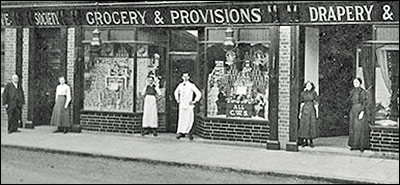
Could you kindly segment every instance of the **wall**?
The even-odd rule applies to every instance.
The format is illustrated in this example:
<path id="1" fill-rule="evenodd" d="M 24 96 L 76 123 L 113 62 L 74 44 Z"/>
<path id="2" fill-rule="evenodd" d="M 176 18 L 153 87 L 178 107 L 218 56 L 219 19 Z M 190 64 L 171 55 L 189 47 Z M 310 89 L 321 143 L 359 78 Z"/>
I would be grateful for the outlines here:
<path id="1" fill-rule="evenodd" d="M 371 151 L 388 152 L 392 152 L 399 153 L 399 128 L 386 127 L 372 126 L 371 125 L 370 140 Z"/>
<path id="2" fill-rule="evenodd" d="M 80 118 L 81 118 L 80 122 L 82 130 L 102 132 L 127 133 L 132 134 L 140 133 L 142 124 L 142 113 L 130 114 L 113 113 L 99 112 L 81 112 Z M 166 120 L 164 114 L 159 114 L 159 126 L 158 131 L 165 132 L 165 126 Z"/>
<path id="3" fill-rule="evenodd" d="M 319 30 L 318 28 L 314 28 L 306 27 L 305 30 L 305 61 L 305 81 L 310 81 L 314 83 L 316 92 L 319 93 Z"/>
<path id="4" fill-rule="evenodd" d="M 196 117 L 195 124 L 196 134 L 201 137 L 205 139 L 217 140 L 232 141 L 246 142 L 259 143 L 264 143 L 266 144 L 269 137 L 269 126 L 268 122 L 264 121 L 233 120 L 226 119 L 208 118 Z"/>

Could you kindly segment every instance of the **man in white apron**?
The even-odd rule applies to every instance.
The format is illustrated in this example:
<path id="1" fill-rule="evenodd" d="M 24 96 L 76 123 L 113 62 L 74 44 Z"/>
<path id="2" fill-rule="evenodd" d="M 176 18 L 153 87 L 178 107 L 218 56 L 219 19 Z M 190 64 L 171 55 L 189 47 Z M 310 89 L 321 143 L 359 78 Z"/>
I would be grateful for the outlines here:
<path id="1" fill-rule="evenodd" d="M 183 82 L 179 84 L 174 93 L 175 97 L 175 99 L 179 105 L 179 114 L 178 123 L 177 134 L 176 138 L 179 139 L 185 136 L 185 134 L 189 134 L 189 139 L 193 141 L 193 137 L 190 131 L 191 131 L 194 121 L 194 111 L 195 103 L 196 103 L 201 99 L 201 95 L 202 95 L 200 91 L 196 86 L 196 85 L 190 82 L 189 79 L 190 78 L 189 73 L 183 73 L 182 77 L 183 81 Z M 196 96 L 194 100 L 193 99 L 193 92 Z"/>

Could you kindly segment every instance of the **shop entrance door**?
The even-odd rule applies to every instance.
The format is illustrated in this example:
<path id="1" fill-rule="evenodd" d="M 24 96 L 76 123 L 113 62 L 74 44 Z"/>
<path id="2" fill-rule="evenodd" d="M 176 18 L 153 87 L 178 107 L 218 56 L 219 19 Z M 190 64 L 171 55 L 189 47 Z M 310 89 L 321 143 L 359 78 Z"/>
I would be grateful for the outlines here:
<path id="1" fill-rule="evenodd" d="M 182 78 L 181 77 L 183 72 L 187 72 L 191 75 L 190 81 L 196 83 L 195 76 L 195 66 L 196 62 L 197 54 L 196 52 L 170 52 L 170 60 L 169 89 L 168 93 L 167 112 L 167 131 L 175 133 L 177 129 L 178 115 L 178 105 L 174 97 L 174 92 L 178 84 L 182 82 Z"/>
<path id="2" fill-rule="evenodd" d="M 32 102 L 30 108 L 32 121 L 34 126 L 43 125 L 50 125 L 52 110 L 55 103 L 55 93 L 58 82 L 58 76 L 66 76 L 66 62 L 65 58 L 66 52 L 65 29 L 35 29 L 33 35 L 33 41 L 31 47 L 33 50 L 32 59 L 30 65 L 31 68 L 29 88 L 29 102 Z"/>

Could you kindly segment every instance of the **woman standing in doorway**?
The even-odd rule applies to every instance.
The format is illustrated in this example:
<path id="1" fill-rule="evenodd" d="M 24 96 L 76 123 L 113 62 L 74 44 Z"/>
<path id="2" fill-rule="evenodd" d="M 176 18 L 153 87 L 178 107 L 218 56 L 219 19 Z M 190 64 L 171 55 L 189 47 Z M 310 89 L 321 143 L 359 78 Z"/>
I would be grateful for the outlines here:
<path id="1" fill-rule="evenodd" d="M 59 83 L 60 83 L 57 87 L 56 91 L 55 102 L 56 102 L 54 107 L 51 119 L 51 125 L 56 126 L 57 126 L 57 130 L 56 130 L 52 133 L 62 132 L 67 133 L 69 130 L 71 126 L 70 115 L 70 110 L 69 106 L 71 99 L 71 92 L 70 88 L 66 83 L 65 77 L 61 76 L 60 78 L 59 76 Z"/>
<path id="2" fill-rule="evenodd" d="M 158 114 L 156 98 L 157 95 L 161 96 L 161 92 L 158 86 L 155 82 L 154 83 L 155 79 L 153 76 L 148 76 L 147 81 L 148 79 L 148 83 L 144 89 L 143 88 L 142 94 L 144 97 L 143 117 L 142 124 L 142 130 L 141 135 L 143 136 L 150 133 L 150 131 L 152 131 L 154 136 L 157 136 L 157 132 L 156 130 L 158 126 Z"/>
<path id="3" fill-rule="evenodd" d="M 352 107 L 350 113 L 349 137 L 348 144 L 351 150 L 360 150 L 362 153 L 364 150 L 369 148 L 369 126 L 367 121 L 365 112 L 366 108 L 367 100 L 367 93 L 361 86 L 362 82 L 361 78 L 356 78 L 353 82 L 354 88 L 350 92 L 350 99 L 352 103 Z"/>
<path id="4" fill-rule="evenodd" d="M 304 147 L 308 145 L 308 139 L 310 142 L 310 147 L 314 147 L 313 140 L 317 135 L 317 129 L 318 107 L 318 96 L 316 92 L 315 91 L 315 86 L 312 82 L 308 81 L 305 83 L 305 87 L 304 90 L 301 94 L 300 99 L 301 101 L 299 115 L 300 122 L 298 136 L 301 143 L 302 147 Z"/>

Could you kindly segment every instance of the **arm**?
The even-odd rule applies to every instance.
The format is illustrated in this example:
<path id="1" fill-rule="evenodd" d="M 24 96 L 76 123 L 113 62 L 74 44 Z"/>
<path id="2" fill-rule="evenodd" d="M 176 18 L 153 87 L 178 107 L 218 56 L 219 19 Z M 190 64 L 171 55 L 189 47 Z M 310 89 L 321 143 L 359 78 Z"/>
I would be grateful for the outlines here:
<path id="1" fill-rule="evenodd" d="M 71 100 L 72 100 L 71 95 L 71 90 L 69 86 L 68 85 L 66 90 L 67 92 L 66 97 L 65 108 L 67 108 Z"/>
<path id="2" fill-rule="evenodd" d="M 195 103 L 199 101 L 200 101 L 202 94 L 195 84 L 193 84 L 192 89 L 196 96 L 195 99 L 193 103 Z"/>
<path id="3" fill-rule="evenodd" d="M 365 90 L 362 90 L 359 95 L 359 100 L 362 102 L 360 102 L 362 106 L 362 111 L 360 113 L 358 118 L 361 119 L 363 119 L 365 110 L 366 109 L 367 101 L 367 94 Z"/>
<path id="4" fill-rule="evenodd" d="M 319 116 L 319 107 L 318 109 L 319 105 L 318 107 L 319 103 L 319 98 L 318 94 L 314 91 L 314 107 L 316 111 L 316 118 L 320 117 Z"/>
<path id="5" fill-rule="evenodd" d="M 8 83 L 5 88 L 2 96 L 3 102 L 2 102 L 5 106 L 9 104 L 9 90 L 10 88 Z"/>
<path id="6" fill-rule="evenodd" d="M 180 85 L 177 85 L 179 86 L 175 89 L 174 93 L 175 99 L 179 105 L 180 102 L 179 100 L 180 92 Z"/>
<path id="7" fill-rule="evenodd" d="M 156 85 L 155 89 L 158 96 L 161 96 L 162 94 L 160 88 Z"/>
<path id="8" fill-rule="evenodd" d="M 145 97 L 147 88 L 147 84 L 142 90 L 141 94 L 144 98 Z"/>
<path id="9" fill-rule="evenodd" d="M 301 119 L 302 115 L 302 112 L 304 104 L 303 91 L 300 96 L 300 105 L 299 114 L 298 118 Z"/>

